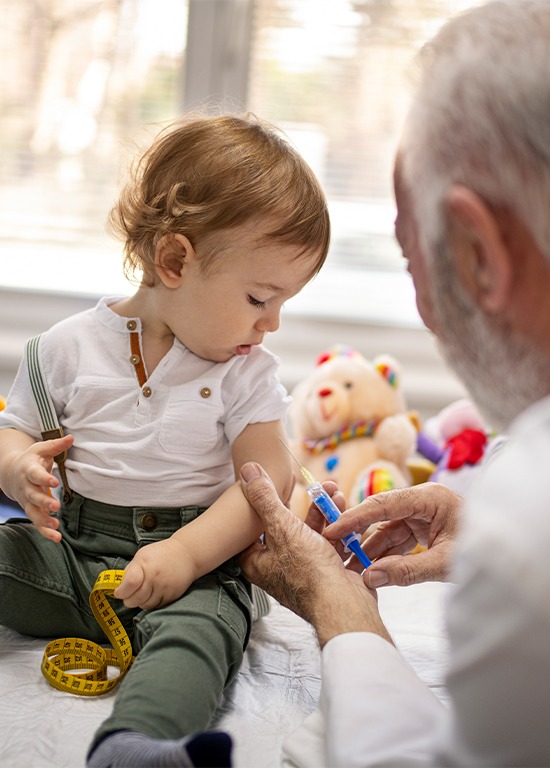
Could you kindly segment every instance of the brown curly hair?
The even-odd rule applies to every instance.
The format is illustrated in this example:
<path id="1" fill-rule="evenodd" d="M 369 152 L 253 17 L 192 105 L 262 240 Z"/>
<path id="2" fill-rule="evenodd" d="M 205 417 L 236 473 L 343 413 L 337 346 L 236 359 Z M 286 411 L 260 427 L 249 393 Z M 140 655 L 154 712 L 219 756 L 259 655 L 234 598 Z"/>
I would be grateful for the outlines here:
<path id="1" fill-rule="evenodd" d="M 319 271 L 327 256 L 330 238 L 330 224 L 326 200 L 319 182 L 305 161 L 282 134 L 272 125 L 251 114 L 216 116 L 190 115 L 162 130 L 152 145 L 131 168 L 130 177 L 109 217 L 110 230 L 124 240 L 124 272 L 129 279 L 141 272 L 144 285 L 153 285 L 155 281 L 155 251 L 159 240 L 166 235 L 179 233 L 187 236 L 195 248 L 207 235 L 239 226 L 254 219 L 266 218 L 266 239 L 301 247 L 304 254 L 319 253 L 312 275 Z M 205 270 L 215 261 L 215 253 L 202 256 L 202 265 Z"/>

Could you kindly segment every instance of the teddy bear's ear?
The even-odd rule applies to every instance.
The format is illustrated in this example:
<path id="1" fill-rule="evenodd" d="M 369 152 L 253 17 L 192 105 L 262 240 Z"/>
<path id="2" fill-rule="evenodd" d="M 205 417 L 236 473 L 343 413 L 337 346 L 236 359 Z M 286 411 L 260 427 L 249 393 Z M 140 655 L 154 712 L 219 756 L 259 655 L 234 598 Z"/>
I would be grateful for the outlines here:
<path id="1" fill-rule="evenodd" d="M 331 355 L 330 351 L 325 351 L 321 353 L 320 353 L 316 361 L 316 366 L 319 366 L 327 362 L 331 359 Z"/>
<path id="2" fill-rule="evenodd" d="M 387 355 L 377 357 L 374 361 L 374 365 L 376 369 L 388 382 L 393 388 L 397 388 L 399 384 L 400 367 L 397 361 L 392 356 Z"/>
<path id="3" fill-rule="evenodd" d="M 319 366 L 337 357 L 344 357 L 353 358 L 361 355 L 353 348 L 343 344 L 337 344 L 326 350 L 320 353 L 315 364 Z"/>

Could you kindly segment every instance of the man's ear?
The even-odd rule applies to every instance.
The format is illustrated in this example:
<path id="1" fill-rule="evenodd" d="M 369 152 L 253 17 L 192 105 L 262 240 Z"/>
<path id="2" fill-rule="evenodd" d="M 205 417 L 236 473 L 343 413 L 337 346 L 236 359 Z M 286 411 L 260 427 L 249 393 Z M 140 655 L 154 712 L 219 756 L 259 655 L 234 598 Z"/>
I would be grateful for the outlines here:
<path id="1" fill-rule="evenodd" d="M 513 272 L 512 257 L 498 220 L 494 213 L 476 193 L 461 185 L 453 185 L 446 196 L 446 211 L 449 228 L 449 242 L 454 254 L 457 272 L 464 286 L 484 311 L 491 313 L 497 313 L 507 304 L 512 286 Z"/>
<path id="2" fill-rule="evenodd" d="M 156 248 L 155 259 L 155 270 L 158 276 L 165 286 L 171 288 L 176 288 L 181 284 L 184 265 L 195 258 L 195 251 L 189 239 L 185 235 L 172 233 L 162 237 L 158 243 Z"/>

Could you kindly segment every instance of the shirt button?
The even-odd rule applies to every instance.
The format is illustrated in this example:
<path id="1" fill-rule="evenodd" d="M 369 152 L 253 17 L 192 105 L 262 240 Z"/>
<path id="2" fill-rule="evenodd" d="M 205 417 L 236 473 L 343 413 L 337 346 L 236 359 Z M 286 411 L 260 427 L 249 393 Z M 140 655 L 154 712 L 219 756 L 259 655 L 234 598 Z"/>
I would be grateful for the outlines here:
<path id="1" fill-rule="evenodd" d="M 137 322 L 134 320 L 129 320 L 126 325 L 128 330 L 133 331 L 137 328 Z"/>
<path id="2" fill-rule="evenodd" d="M 152 531 L 157 527 L 158 523 L 156 516 L 152 513 L 149 512 L 142 515 L 140 519 L 140 524 L 142 528 L 146 531 Z"/>
<path id="3" fill-rule="evenodd" d="M 144 397 L 149 398 L 152 394 L 152 389 L 149 387 L 147 386 L 142 389 L 142 393 Z"/>
<path id="4" fill-rule="evenodd" d="M 211 396 L 211 392 L 210 388 L 206 387 L 203 387 L 200 391 L 200 393 L 201 397 L 205 398 L 205 399 L 210 397 Z"/>
<path id="5" fill-rule="evenodd" d="M 141 361 L 140 355 L 134 354 L 129 357 L 131 364 L 137 367 Z"/>

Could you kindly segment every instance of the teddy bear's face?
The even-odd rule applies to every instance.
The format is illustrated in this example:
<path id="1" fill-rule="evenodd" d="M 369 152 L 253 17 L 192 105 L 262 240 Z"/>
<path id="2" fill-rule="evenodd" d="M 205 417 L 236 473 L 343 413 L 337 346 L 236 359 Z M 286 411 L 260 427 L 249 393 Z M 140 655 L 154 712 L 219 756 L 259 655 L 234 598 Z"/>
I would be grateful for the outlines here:
<path id="1" fill-rule="evenodd" d="M 294 390 L 290 418 L 295 437 L 313 439 L 320 439 L 357 422 L 386 417 L 403 412 L 405 408 L 401 393 L 397 387 L 392 385 L 372 363 L 363 358 L 356 357 L 352 359 L 343 357 L 332 359 L 318 366 L 306 380 L 300 382 Z"/>

